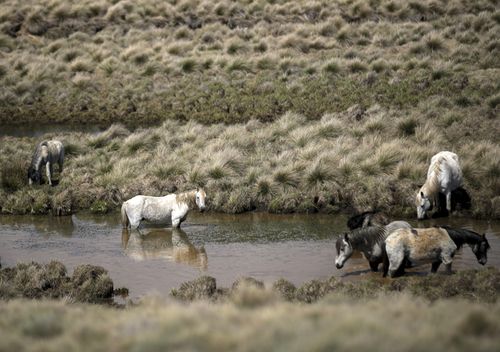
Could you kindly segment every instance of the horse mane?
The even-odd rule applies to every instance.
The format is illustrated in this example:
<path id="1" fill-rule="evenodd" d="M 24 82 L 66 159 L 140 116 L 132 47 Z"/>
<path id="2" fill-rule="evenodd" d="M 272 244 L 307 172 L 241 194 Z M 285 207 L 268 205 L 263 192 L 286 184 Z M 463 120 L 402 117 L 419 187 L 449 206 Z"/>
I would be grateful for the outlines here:
<path id="1" fill-rule="evenodd" d="M 483 240 L 483 236 L 476 232 L 470 230 L 464 229 L 455 229 L 445 225 L 443 226 L 436 226 L 444 229 L 456 245 L 458 250 L 465 244 L 475 244 L 479 243 Z M 489 249 L 489 243 L 488 246 Z"/>
<path id="2" fill-rule="evenodd" d="M 441 173 L 441 164 L 443 160 L 443 158 L 439 158 L 435 163 L 430 166 L 431 176 L 432 177 L 427 177 L 426 181 L 423 186 L 422 185 L 421 191 L 423 191 L 426 196 L 431 196 L 436 197 L 439 193 L 439 176 Z"/>
<path id="3" fill-rule="evenodd" d="M 348 234 L 348 239 L 350 240 L 354 247 L 361 244 L 365 244 L 370 246 L 376 243 L 380 243 L 384 242 L 387 234 L 384 226 L 367 226 L 369 227 L 355 229 Z"/>
<path id="4" fill-rule="evenodd" d="M 196 190 L 190 190 L 192 191 L 181 192 L 183 193 L 176 194 L 176 201 L 180 203 L 185 203 L 191 208 L 196 206 Z"/>
<path id="5" fill-rule="evenodd" d="M 48 141 L 43 141 L 38 144 L 32 157 L 31 163 L 29 169 L 34 170 L 38 169 L 35 167 L 38 166 L 40 162 L 41 158 L 40 159 L 41 149 L 44 146 L 48 147 Z"/>

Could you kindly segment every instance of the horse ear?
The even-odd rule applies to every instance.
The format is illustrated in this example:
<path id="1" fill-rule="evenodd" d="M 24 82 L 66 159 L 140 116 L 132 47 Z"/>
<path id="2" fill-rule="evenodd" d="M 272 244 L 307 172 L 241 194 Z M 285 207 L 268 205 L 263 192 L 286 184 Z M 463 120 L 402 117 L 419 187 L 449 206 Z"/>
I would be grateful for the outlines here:
<path id="1" fill-rule="evenodd" d="M 344 233 L 344 236 L 343 237 L 345 241 L 348 241 L 348 233 Z"/>

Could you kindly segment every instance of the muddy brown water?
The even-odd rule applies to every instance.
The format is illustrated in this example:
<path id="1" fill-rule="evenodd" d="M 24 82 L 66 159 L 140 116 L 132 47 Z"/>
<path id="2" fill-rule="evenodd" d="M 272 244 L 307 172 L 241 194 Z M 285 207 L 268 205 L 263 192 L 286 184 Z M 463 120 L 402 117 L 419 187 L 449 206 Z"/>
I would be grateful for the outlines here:
<path id="1" fill-rule="evenodd" d="M 118 214 L 100 216 L 81 214 L 68 217 L 12 216 L 0 216 L 0 259 L 2 266 L 12 266 L 19 262 L 35 261 L 45 263 L 55 259 L 63 262 L 71 273 L 75 266 L 86 263 L 103 266 L 108 270 L 116 287 L 127 287 L 130 291 L 130 298 L 135 299 L 150 293 L 168 294 L 172 288 L 178 287 L 182 282 L 206 275 L 215 277 L 219 286 L 230 286 L 239 276 L 251 276 L 270 284 L 282 276 L 297 285 L 312 279 L 324 279 L 333 275 L 348 280 L 358 280 L 380 274 L 370 272 L 366 261 L 359 253 L 350 259 L 342 270 L 337 270 L 334 264 L 336 235 L 346 230 L 346 217 L 319 214 L 307 215 L 276 215 L 261 213 L 249 213 L 240 215 L 204 214 L 192 212 L 180 231 L 164 228 L 143 229 L 141 234 L 134 231 L 122 231 Z M 500 267 L 500 221 L 446 218 L 418 222 L 409 220 L 414 227 L 425 227 L 441 224 L 472 229 L 486 234 L 492 249 L 488 253 L 488 266 Z M 481 268 L 469 247 L 465 246 L 456 256 L 452 269 Z M 430 270 L 430 265 L 423 265 L 412 269 L 411 275 L 424 275 Z"/>

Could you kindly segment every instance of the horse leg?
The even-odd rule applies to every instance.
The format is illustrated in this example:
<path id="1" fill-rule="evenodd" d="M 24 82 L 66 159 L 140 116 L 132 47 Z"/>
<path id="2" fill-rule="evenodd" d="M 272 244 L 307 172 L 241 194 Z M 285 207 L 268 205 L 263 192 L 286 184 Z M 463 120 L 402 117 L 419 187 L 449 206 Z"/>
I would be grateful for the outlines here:
<path id="1" fill-rule="evenodd" d="M 445 264 L 445 273 L 449 275 L 453 274 L 452 273 L 452 263 L 447 263 L 449 264 Z"/>
<path id="2" fill-rule="evenodd" d="M 180 218 L 176 217 L 172 217 L 172 227 L 175 228 L 180 228 L 181 220 Z"/>
<path id="3" fill-rule="evenodd" d="M 395 255 L 391 255 L 389 258 L 389 268 L 388 272 L 390 277 L 393 278 L 398 276 L 404 274 L 404 269 L 403 267 L 403 272 L 401 272 L 401 268 L 404 261 L 404 253 L 398 253 Z"/>
<path id="4" fill-rule="evenodd" d="M 454 254 L 454 252 L 450 254 L 445 254 L 441 256 L 441 261 L 445 266 L 445 271 L 447 274 L 451 274 L 451 267 L 453 259 L 452 258 Z"/>
<path id="5" fill-rule="evenodd" d="M 46 165 L 46 173 L 48 180 L 49 185 L 52 185 L 51 176 L 51 166 L 50 162 L 47 162 Z"/>
<path id="6" fill-rule="evenodd" d="M 446 208 L 449 214 L 451 213 L 451 191 L 447 191 L 446 196 Z"/>
<path id="7" fill-rule="evenodd" d="M 378 270 L 378 266 L 380 262 L 381 261 L 369 261 L 369 263 L 370 267 L 373 272 L 377 272 Z"/>
<path id="8" fill-rule="evenodd" d="M 436 273 L 441 263 L 441 261 L 434 261 L 436 262 L 432 262 L 431 273 Z"/>

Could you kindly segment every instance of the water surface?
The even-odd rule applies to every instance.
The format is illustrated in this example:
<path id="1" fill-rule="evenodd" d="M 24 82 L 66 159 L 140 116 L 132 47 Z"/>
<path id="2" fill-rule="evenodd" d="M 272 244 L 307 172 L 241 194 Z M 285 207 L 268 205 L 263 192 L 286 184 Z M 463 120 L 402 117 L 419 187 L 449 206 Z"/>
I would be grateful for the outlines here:
<path id="1" fill-rule="evenodd" d="M 380 273 L 370 273 L 366 260 L 359 254 L 355 254 L 342 270 L 337 270 L 334 264 L 336 235 L 347 230 L 345 216 L 316 214 L 310 215 L 276 215 L 261 213 L 250 213 L 239 215 L 213 214 L 202 214 L 192 212 L 180 231 L 169 228 L 153 228 L 137 231 L 123 231 L 117 214 L 102 216 L 80 214 L 69 217 L 33 216 L 0 216 L 0 254 L 2 266 L 10 266 L 32 260 L 45 263 L 51 260 L 58 260 L 64 263 L 70 272 L 75 266 L 86 263 L 102 266 L 108 270 L 116 287 L 128 287 L 132 299 L 154 292 L 165 294 L 185 281 L 204 275 L 214 276 L 219 286 L 230 286 L 239 276 L 251 276 L 269 283 L 283 277 L 298 285 L 312 279 L 324 279 L 334 275 L 348 280 L 361 279 Z M 415 227 L 427 227 L 436 224 L 448 224 L 455 227 L 463 227 L 486 233 L 492 248 L 489 253 L 488 264 L 500 267 L 500 222 L 447 218 L 420 222 L 409 221 Z M 453 266 L 454 270 L 462 270 L 466 268 L 483 268 L 477 262 L 469 247 L 464 247 L 456 256 Z M 412 274 L 422 274 L 430 271 L 430 264 L 412 269 Z"/>

